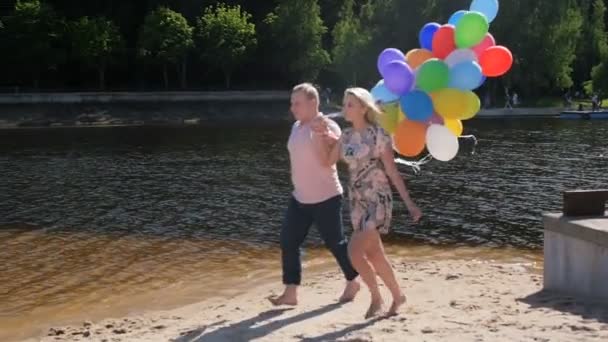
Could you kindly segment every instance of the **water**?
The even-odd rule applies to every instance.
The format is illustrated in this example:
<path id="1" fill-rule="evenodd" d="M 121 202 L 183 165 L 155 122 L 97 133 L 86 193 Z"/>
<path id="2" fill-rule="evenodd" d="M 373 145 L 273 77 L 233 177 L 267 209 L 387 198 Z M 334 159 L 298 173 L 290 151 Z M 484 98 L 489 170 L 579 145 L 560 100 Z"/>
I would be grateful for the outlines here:
<path id="1" fill-rule="evenodd" d="M 284 124 L 252 127 L 137 127 L 0 131 L 0 305 L 0 340 L 26 336 L 55 322 L 125 314 L 132 310 L 169 307 L 216 295 L 232 295 L 265 281 L 280 281 L 278 233 L 290 186 L 285 142 L 290 128 Z M 608 122 L 541 120 L 480 121 L 466 122 L 465 134 L 475 134 L 480 141 L 473 155 L 471 146 L 464 146 L 458 158 L 448 163 L 434 162 L 424 165 L 420 174 L 408 177 L 412 194 L 427 216 L 420 226 L 409 223 L 403 203 L 396 203 L 393 234 L 387 239 L 390 253 L 414 259 L 460 257 L 505 258 L 539 261 L 542 241 L 541 212 L 560 210 L 562 189 L 606 187 Z M 308 268 L 335 266 L 313 231 L 306 257 Z"/>

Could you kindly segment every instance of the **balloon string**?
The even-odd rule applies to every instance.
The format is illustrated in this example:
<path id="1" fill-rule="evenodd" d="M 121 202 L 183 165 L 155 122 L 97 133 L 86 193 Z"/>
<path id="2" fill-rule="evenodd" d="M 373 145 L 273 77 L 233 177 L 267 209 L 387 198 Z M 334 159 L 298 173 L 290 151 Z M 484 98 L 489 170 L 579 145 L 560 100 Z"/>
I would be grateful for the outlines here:
<path id="1" fill-rule="evenodd" d="M 398 164 L 407 166 L 412 168 L 414 174 L 419 174 L 421 170 L 421 166 L 425 165 L 434 159 L 431 154 L 427 154 L 426 156 L 421 159 L 417 161 L 410 161 L 400 158 L 395 158 L 394 161 Z M 471 154 L 474 154 L 478 142 L 477 138 L 473 135 L 465 135 L 458 138 L 465 139 L 471 139 L 475 142 Z"/>
<path id="2" fill-rule="evenodd" d="M 394 159 L 395 163 L 406 166 L 411 167 L 414 173 L 415 174 L 419 174 L 421 170 L 421 166 L 430 162 L 434 158 L 429 154 L 417 161 L 408 161 L 401 158 L 396 158 Z"/>
<path id="3" fill-rule="evenodd" d="M 475 151 L 478 143 L 478 139 L 473 135 L 463 135 L 465 136 L 460 136 L 460 138 L 465 139 L 472 139 L 474 142 L 473 148 L 471 152 L 471 155 L 475 154 Z"/>

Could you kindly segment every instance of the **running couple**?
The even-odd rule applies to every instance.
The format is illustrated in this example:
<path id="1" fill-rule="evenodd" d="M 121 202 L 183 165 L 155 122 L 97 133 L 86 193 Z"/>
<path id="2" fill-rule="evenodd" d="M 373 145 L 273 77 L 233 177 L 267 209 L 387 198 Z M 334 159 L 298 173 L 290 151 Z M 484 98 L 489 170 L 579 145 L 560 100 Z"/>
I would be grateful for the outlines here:
<path id="1" fill-rule="evenodd" d="M 339 126 L 319 112 L 319 95 L 314 86 L 308 83 L 295 86 L 291 95 L 291 111 L 296 119 L 288 142 L 293 190 L 286 212 L 280 235 L 284 292 L 280 296 L 268 298 L 275 305 L 298 305 L 297 290 L 301 282 L 301 268 L 300 249 L 311 226 L 315 224 L 326 246 L 335 257 L 347 281 L 344 291 L 339 300 L 343 303 L 353 301 L 360 288 L 358 277 L 367 285 L 371 295 L 371 303 L 364 317 L 369 318 L 380 314 L 384 303 L 379 290 L 376 274 L 381 278 L 392 294 L 393 300 L 387 315 L 395 315 L 406 300 L 382 245 L 381 235 L 389 232 L 392 214 L 392 192 L 389 179 L 395 187 L 406 205 L 415 223 L 422 217 L 421 211 L 411 199 L 405 184 L 395 165 L 391 138 L 377 123 L 378 116 L 382 114 L 368 91 L 361 88 L 350 88 L 345 91 L 343 113 L 352 126 L 342 133 Z M 349 167 L 349 208 L 354 232 L 348 243 L 342 225 L 342 202 L 343 190 L 338 177 L 336 165 L 342 159 Z"/>

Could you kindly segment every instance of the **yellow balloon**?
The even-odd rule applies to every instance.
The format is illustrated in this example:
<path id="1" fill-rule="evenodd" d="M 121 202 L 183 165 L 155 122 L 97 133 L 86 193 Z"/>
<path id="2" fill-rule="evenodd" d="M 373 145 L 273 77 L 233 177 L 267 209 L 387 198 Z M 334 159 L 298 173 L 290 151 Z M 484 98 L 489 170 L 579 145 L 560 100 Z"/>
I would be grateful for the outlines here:
<path id="1" fill-rule="evenodd" d="M 397 124 L 401 123 L 402 121 L 406 119 L 406 115 L 400 108 L 398 117 L 397 122 Z"/>
<path id="2" fill-rule="evenodd" d="M 476 115 L 480 108 L 480 100 L 474 92 L 470 91 L 462 91 L 458 89 L 445 88 L 431 94 L 435 111 L 445 119 L 450 120 L 465 120 L 470 119 Z"/>
<path id="3" fill-rule="evenodd" d="M 453 133 L 458 137 L 462 135 L 463 131 L 463 125 L 461 121 L 462 120 L 452 119 L 447 119 L 445 120 L 444 121 L 444 125 Z"/>
<path id="4" fill-rule="evenodd" d="M 398 104 L 391 104 L 383 106 L 383 113 L 379 119 L 379 123 L 383 129 L 389 133 L 393 134 L 396 130 L 399 122 L 400 122 L 399 117 L 402 116 L 399 108 Z"/>
<path id="5" fill-rule="evenodd" d="M 480 110 L 481 108 L 481 102 L 479 98 L 474 92 L 468 90 L 467 95 L 468 107 L 468 111 L 464 114 L 462 120 L 465 120 L 473 118 Z"/>

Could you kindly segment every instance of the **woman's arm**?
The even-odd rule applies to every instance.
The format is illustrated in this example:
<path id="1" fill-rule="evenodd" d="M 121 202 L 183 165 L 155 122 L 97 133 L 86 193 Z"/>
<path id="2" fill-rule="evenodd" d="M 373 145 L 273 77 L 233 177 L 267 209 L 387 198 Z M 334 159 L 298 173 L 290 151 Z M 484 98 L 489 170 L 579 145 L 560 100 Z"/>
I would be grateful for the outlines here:
<path id="1" fill-rule="evenodd" d="M 409 211 L 412 217 L 414 222 L 418 222 L 422 216 L 422 212 L 417 206 L 411 198 L 408 190 L 405 183 L 398 170 L 394 161 L 394 153 L 392 148 L 385 148 L 382 153 L 381 158 L 384 165 L 385 171 L 388 177 L 397 190 Z"/>

